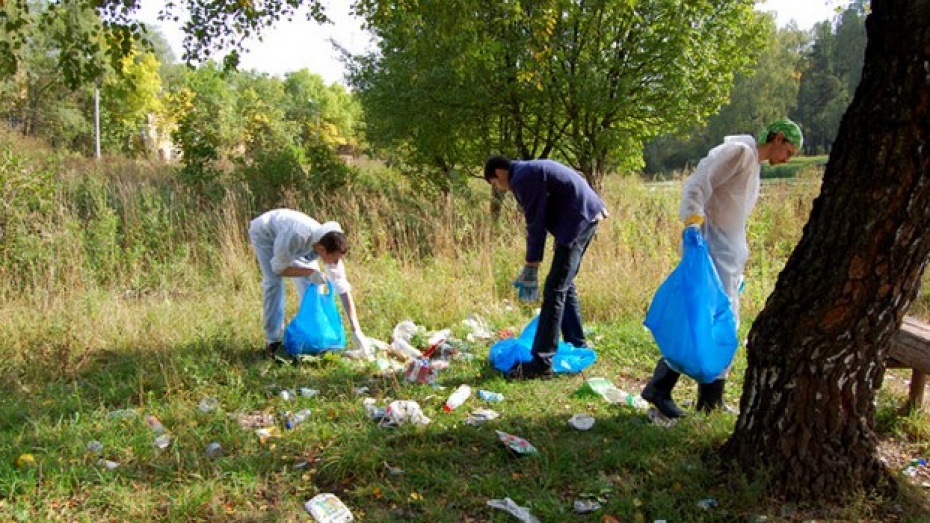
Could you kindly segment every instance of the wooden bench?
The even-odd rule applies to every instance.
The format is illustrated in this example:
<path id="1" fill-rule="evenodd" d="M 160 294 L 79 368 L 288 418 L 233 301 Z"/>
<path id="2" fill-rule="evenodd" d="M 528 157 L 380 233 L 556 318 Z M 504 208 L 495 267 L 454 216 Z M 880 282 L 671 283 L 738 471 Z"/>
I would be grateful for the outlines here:
<path id="1" fill-rule="evenodd" d="M 907 405 L 908 409 L 921 409 L 928 374 L 930 374 L 930 325 L 911 317 L 906 316 L 899 330 L 894 336 L 891 343 L 891 347 L 886 365 L 887 368 L 907 368 L 912 369 L 912 374 Z"/>

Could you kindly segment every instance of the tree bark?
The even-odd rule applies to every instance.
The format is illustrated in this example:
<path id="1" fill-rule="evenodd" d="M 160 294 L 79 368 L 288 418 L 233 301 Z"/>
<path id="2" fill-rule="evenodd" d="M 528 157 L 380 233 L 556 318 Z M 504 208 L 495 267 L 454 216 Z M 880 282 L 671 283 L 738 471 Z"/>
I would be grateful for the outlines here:
<path id="1" fill-rule="evenodd" d="M 862 81 L 842 121 L 824 177 L 822 191 L 816 200 L 802 238 L 779 278 L 775 289 L 752 328 L 748 339 L 748 363 L 736 429 L 721 451 L 724 457 L 751 475 L 768 474 L 770 492 L 783 498 L 801 501 L 841 501 L 862 492 L 892 492 L 895 485 L 877 456 L 873 398 L 882 381 L 889 342 L 916 293 L 930 253 L 930 64 L 930 1 L 874 0 L 866 25 L 868 38 Z"/>

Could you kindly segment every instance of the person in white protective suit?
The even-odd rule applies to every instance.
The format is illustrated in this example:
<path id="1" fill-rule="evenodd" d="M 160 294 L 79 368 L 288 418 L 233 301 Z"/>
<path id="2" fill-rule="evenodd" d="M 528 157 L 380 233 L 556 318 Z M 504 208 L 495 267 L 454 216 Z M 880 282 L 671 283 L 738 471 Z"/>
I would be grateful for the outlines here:
<path id="1" fill-rule="evenodd" d="M 797 124 L 787 119 L 779 119 L 762 130 L 756 138 L 749 135 L 727 136 L 723 143 L 713 148 L 684 182 L 679 214 L 685 226 L 700 228 L 735 317 L 739 326 L 739 298 L 743 272 L 749 253 L 746 235 L 747 220 L 759 196 L 761 163 L 767 160 L 771 166 L 783 163 L 798 153 L 803 144 L 803 135 Z M 656 407 L 665 417 L 675 418 L 683 416 L 684 412 L 673 401 L 671 394 L 680 374 L 669 367 L 663 357 L 658 363 L 650 381 L 643 390 L 641 396 Z M 696 410 L 703 412 L 729 408 L 723 402 L 725 380 L 729 369 L 725 369 L 714 382 L 698 385 L 698 398 Z"/>
<path id="2" fill-rule="evenodd" d="M 322 224 L 299 211 L 288 209 L 276 209 L 265 212 L 250 222 L 249 233 L 251 243 L 263 275 L 263 319 L 266 342 L 265 355 L 272 357 L 281 349 L 284 330 L 285 302 L 285 277 L 294 279 L 299 304 L 310 284 L 321 285 L 330 280 L 340 297 L 351 328 L 354 343 L 357 350 L 366 357 L 372 354 L 371 343 L 360 327 L 354 302 L 342 259 L 348 249 L 347 239 L 338 222 L 330 221 Z"/>

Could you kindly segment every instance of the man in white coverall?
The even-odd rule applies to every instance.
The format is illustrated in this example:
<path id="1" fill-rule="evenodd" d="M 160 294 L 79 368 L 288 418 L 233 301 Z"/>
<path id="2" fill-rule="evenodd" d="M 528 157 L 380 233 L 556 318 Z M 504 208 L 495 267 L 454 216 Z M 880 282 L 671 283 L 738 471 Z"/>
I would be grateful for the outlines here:
<path id="1" fill-rule="evenodd" d="M 706 241 L 707 247 L 739 326 L 739 298 L 742 275 L 749 253 L 746 235 L 747 220 L 759 196 L 761 163 L 767 160 L 771 166 L 784 163 L 802 149 L 803 137 L 800 129 L 792 120 L 780 119 L 763 129 L 756 138 L 749 135 L 726 136 L 723 144 L 713 148 L 684 183 L 679 215 L 686 227 L 699 227 Z M 681 417 L 685 414 L 673 401 L 671 392 L 681 375 L 669 367 L 663 357 L 657 364 L 653 376 L 642 392 L 642 397 L 651 403 L 664 415 L 671 418 Z M 698 385 L 697 410 L 703 412 L 726 408 L 723 402 L 725 379 L 729 369 L 725 369 L 714 382 Z"/>
<path id="2" fill-rule="evenodd" d="M 320 285 L 331 279 L 334 288 L 339 295 L 351 326 L 355 346 L 365 357 L 371 354 L 370 342 L 363 332 L 359 324 L 350 285 L 346 277 L 342 258 L 348 249 L 347 238 L 336 221 L 321 223 L 298 211 L 289 209 L 275 209 L 264 213 L 250 222 L 249 236 L 263 275 L 263 320 L 267 345 L 264 353 L 271 358 L 281 348 L 284 330 L 285 302 L 284 277 L 293 278 L 297 289 L 298 303 L 302 302 L 304 294 L 310 284 Z"/>

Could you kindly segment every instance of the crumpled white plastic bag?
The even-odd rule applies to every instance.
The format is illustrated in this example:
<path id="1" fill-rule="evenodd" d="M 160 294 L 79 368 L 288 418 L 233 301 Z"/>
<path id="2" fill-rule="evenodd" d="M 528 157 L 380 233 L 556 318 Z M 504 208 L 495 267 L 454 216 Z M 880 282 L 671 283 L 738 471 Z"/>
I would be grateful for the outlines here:
<path id="1" fill-rule="evenodd" d="M 390 403 L 385 410 L 384 418 L 381 421 L 381 425 L 392 425 L 397 426 L 407 424 L 425 425 L 430 423 L 431 419 L 425 416 L 421 408 L 416 401 L 398 400 Z"/>
<path id="2" fill-rule="evenodd" d="M 491 507 L 503 510 L 518 518 L 522 523 L 540 523 L 540 520 L 531 514 L 527 508 L 519 505 L 508 497 L 501 499 L 493 499 L 486 502 L 487 505 Z"/>

